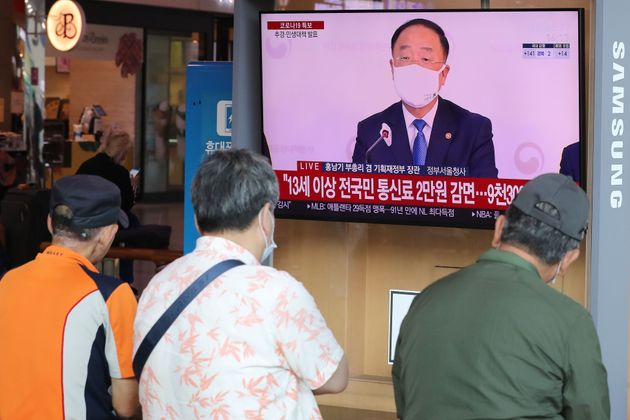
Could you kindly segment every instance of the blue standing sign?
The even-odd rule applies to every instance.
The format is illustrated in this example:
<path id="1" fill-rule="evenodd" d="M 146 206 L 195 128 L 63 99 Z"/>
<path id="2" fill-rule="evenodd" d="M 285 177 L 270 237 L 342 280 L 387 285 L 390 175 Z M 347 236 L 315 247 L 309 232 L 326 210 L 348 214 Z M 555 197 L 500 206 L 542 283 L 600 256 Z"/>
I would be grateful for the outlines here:
<path id="1" fill-rule="evenodd" d="M 184 253 L 194 250 L 195 242 L 199 235 L 195 227 L 190 190 L 193 178 L 201 162 L 213 151 L 231 148 L 232 122 L 232 62 L 194 62 L 187 65 L 186 84 L 186 144 L 185 177 L 184 236 Z"/>

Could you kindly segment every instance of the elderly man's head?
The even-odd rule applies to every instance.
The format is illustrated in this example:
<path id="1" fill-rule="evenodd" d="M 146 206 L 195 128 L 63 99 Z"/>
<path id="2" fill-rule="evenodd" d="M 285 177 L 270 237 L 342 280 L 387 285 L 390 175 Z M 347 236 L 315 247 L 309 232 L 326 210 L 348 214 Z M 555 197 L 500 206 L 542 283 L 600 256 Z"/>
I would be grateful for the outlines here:
<path id="1" fill-rule="evenodd" d="M 197 225 L 202 234 L 249 233 L 259 244 L 253 252 L 262 260 L 266 257 L 267 248 L 274 246 L 273 239 L 274 222 L 273 217 L 273 210 L 279 196 L 277 179 L 268 161 L 259 155 L 247 150 L 229 150 L 214 152 L 199 168 L 194 178 L 191 190 L 192 202 Z"/>
<path id="2" fill-rule="evenodd" d="M 120 207 L 121 200 L 120 191 L 116 185 L 99 176 L 91 175 L 75 175 L 62 178 L 54 183 L 51 193 L 49 221 L 49 228 L 53 236 L 53 243 L 63 245 L 76 250 L 93 261 L 99 261 L 108 251 L 120 223 L 124 227 L 128 226 L 128 218 Z"/>
<path id="3" fill-rule="evenodd" d="M 419 118 L 425 115 L 437 100 L 438 93 L 446 81 L 450 68 L 446 63 L 449 51 L 449 43 L 442 28 L 432 21 L 420 18 L 408 21 L 395 30 L 391 40 L 391 48 L 392 56 L 390 63 L 394 85 L 396 91 L 409 111 Z"/>
<path id="4" fill-rule="evenodd" d="M 507 211 L 497 222 L 494 244 L 506 244 L 519 249 L 534 257 L 546 266 L 557 266 L 555 276 L 579 256 L 579 245 L 587 230 L 589 205 L 585 192 L 568 177 L 560 174 L 545 174 L 537 177 L 524 186 Z"/>

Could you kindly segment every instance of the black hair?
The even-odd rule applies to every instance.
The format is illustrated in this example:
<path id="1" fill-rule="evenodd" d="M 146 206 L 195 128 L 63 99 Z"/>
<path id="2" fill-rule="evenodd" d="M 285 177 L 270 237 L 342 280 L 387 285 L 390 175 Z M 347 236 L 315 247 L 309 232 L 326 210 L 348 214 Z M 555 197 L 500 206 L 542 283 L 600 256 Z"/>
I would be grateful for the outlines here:
<path id="1" fill-rule="evenodd" d="M 93 239 L 102 228 L 77 228 L 72 224 L 73 212 L 68 206 L 61 204 L 55 207 L 51 213 L 51 222 L 53 234 L 55 236 L 78 241 L 87 242 Z"/>
<path id="2" fill-rule="evenodd" d="M 423 26 L 435 32 L 438 36 L 444 53 L 445 62 L 448 57 L 449 52 L 450 48 L 448 40 L 442 28 L 434 22 L 426 19 L 421 18 L 417 18 L 409 21 L 398 27 L 392 36 L 391 41 L 391 49 L 393 54 L 395 44 L 399 37 L 402 32 L 409 27 L 417 25 Z"/>

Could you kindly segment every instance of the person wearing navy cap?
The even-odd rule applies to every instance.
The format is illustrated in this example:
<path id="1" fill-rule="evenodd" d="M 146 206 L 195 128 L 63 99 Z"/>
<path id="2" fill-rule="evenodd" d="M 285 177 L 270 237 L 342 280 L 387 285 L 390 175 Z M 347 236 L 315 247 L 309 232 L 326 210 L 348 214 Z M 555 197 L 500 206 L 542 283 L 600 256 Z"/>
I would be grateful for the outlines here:
<path id="1" fill-rule="evenodd" d="M 128 219 L 121 207 L 121 192 L 113 183 L 95 175 L 76 175 L 60 179 L 52 186 L 48 224 L 53 243 L 33 260 L 8 272 L 0 282 L 0 409 L 0 419 L 102 419 L 133 416 L 138 407 L 138 387 L 132 367 L 133 325 L 137 304 L 130 286 L 118 279 L 100 274 L 94 264 L 102 260 L 109 249 L 119 224 L 127 227 Z"/>
<path id="2" fill-rule="evenodd" d="M 497 217 L 491 249 L 480 256 L 477 262 L 436 282 L 417 295 L 401 325 L 392 372 L 398 418 L 404 419 L 442 420 L 491 419 L 610 419 L 610 408 L 606 370 L 602 362 L 598 337 L 590 315 L 585 308 L 549 286 L 578 258 L 580 243 L 587 231 L 589 203 L 585 192 L 569 177 L 559 174 L 543 174 L 524 186 L 504 215 Z"/>

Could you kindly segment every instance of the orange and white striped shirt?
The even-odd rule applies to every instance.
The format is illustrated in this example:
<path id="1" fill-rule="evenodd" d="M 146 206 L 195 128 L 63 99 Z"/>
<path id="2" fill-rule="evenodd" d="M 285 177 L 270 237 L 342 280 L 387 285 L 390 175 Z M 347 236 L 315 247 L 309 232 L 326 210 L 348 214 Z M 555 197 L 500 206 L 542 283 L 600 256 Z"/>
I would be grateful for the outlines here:
<path id="1" fill-rule="evenodd" d="M 153 278 L 141 297 L 135 323 L 134 345 L 136 349 L 149 330 L 172 303 L 193 281 L 215 264 L 226 259 L 238 259 L 246 263 L 228 271 L 208 285 L 182 313 L 158 343 L 146 363 L 140 382 L 140 398 L 145 419 L 171 418 L 182 419 L 208 418 L 213 419 L 303 419 L 322 418 L 311 390 L 321 387 L 335 372 L 344 353 L 327 326 L 312 297 L 301 284 L 288 274 L 260 264 L 252 254 L 235 243 L 221 238 L 204 236 L 197 240 L 195 250 L 172 263 Z"/>

